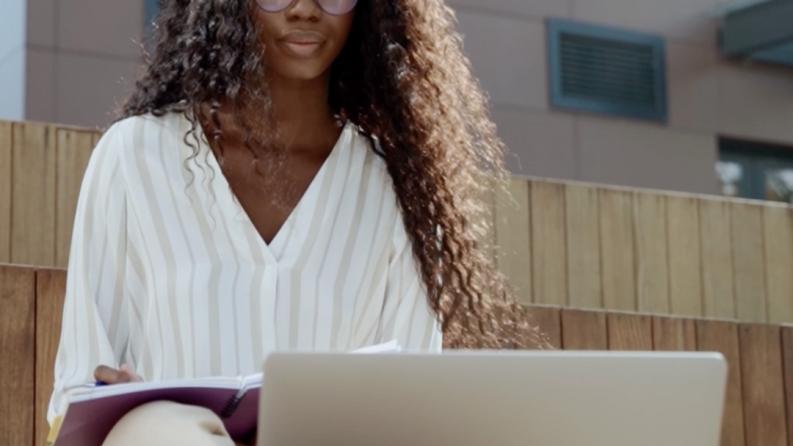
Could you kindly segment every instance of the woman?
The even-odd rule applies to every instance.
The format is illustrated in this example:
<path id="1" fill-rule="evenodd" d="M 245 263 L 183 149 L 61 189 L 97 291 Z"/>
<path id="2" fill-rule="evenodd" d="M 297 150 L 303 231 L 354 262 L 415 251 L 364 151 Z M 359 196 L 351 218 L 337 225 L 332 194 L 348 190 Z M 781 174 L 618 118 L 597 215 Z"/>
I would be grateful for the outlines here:
<path id="1" fill-rule="evenodd" d="M 61 338 L 49 419 L 62 412 L 71 389 L 96 379 L 111 383 L 257 372 L 266 354 L 278 350 L 343 351 L 394 339 L 406 350 L 439 352 L 446 332 L 446 346 L 501 345 L 510 332 L 520 330 L 513 306 L 501 307 L 497 322 L 487 297 L 506 298 L 505 290 L 480 248 L 483 177 L 503 178 L 502 146 L 486 113 L 486 102 L 463 55 L 452 12 L 439 0 L 167 0 L 158 19 L 155 56 L 124 107 L 120 120 L 110 127 L 96 147 L 84 179 L 75 220 Z M 107 444 L 230 444 L 218 418 L 202 409 L 161 402 L 142 406 L 121 420 L 108 437 Z"/>

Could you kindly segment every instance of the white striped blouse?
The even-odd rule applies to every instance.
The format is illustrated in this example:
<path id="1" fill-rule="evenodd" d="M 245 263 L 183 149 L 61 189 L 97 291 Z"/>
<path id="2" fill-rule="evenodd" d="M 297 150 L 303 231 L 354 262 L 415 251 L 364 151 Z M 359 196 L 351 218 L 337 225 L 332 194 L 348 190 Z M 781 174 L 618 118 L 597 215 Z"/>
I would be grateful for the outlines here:
<path id="1" fill-rule="evenodd" d="M 47 418 L 62 413 L 70 389 L 91 381 L 94 368 L 100 364 L 115 366 L 128 362 L 144 380 L 241 375 L 258 371 L 266 354 L 275 351 L 344 351 L 396 339 L 405 350 L 440 351 L 443 337 L 430 309 L 385 163 L 372 149 L 369 140 L 349 121 L 331 152 L 306 191 L 270 244 L 265 243 L 233 194 L 199 127 L 199 156 L 185 162 L 193 152 L 182 139 L 190 124 L 183 114 L 173 113 L 160 117 L 147 115 L 123 119 L 109 128 L 93 151 L 80 191 L 70 254 L 60 342 L 55 365 L 55 384 Z"/>

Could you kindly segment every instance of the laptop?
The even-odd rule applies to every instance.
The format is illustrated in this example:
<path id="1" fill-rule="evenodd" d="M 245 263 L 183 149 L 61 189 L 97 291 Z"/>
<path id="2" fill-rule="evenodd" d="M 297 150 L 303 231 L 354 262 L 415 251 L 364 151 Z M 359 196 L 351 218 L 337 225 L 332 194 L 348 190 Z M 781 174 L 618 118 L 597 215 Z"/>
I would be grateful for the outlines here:
<path id="1" fill-rule="evenodd" d="M 440 354 L 382 354 L 372 355 L 283 353 L 270 355 L 265 363 L 259 413 L 258 446 L 599 446 L 660 446 L 679 445 L 718 446 L 726 382 L 726 362 L 720 353 L 600 352 L 555 351 L 551 352 L 462 351 Z"/>

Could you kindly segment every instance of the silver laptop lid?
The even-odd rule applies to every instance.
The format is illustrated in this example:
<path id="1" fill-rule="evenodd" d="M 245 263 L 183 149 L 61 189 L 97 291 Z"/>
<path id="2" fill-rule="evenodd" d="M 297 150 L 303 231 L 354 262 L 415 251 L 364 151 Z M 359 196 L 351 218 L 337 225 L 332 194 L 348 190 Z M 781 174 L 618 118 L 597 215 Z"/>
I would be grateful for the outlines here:
<path id="1" fill-rule="evenodd" d="M 476 352 L 450 352 L 442 355 L 399 354 L 387 355 L 316 354 L 275 354 L 266 359 L 259 417 L 259 446 L 406 446 L 546 446 L 660 446 L 679 445 L 718 446 L 726 377 L 726 363 L 719 353 L 576 352 Z"/>

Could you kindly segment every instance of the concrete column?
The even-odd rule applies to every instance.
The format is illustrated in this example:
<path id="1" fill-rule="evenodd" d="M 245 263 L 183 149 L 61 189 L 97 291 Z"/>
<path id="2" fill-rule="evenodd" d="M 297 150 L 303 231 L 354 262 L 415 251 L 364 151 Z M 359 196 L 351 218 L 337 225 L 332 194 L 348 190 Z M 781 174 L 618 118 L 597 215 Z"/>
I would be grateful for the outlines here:
<path id="1" fill-rule="evenodd" d="M 7 119 L 18 120 L 23 119 L 25 112 L 25 62 L 26 58 L 25 45 L 26 19 L 26 0 L 4 0 L 2 7 L 3 11 L 0 15 L 0 84 L 2 88 L 0 95 L 0 119 Z"/>

